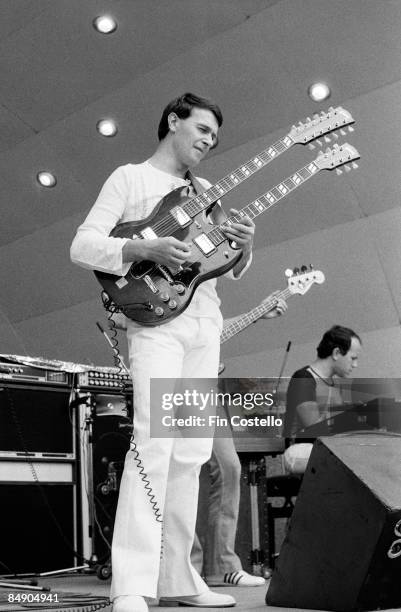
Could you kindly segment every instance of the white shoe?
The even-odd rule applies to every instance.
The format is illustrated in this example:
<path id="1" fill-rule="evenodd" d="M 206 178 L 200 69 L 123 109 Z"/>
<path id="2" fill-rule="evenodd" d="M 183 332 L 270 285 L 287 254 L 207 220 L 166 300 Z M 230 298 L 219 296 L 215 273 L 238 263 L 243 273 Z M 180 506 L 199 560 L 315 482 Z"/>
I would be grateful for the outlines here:
<path id="1" fill-rule="evenodd" d="M 216 580 L 212 579 L 207 581 L 208 585 L 213 586 L 236 586 L 251 587 L 262 586 L 266 584 L 266 582 L 264 578 L 260 576 L 255 576 L 250 574 L 243 570 L 235 571 L 234 572 L 226 573 L 221 580 Z"/>
<path id="2" fill-rule="evenodd" d="M 147 604 L 145 600 L 142 596 L 134 596 L 129 595 L 125 596 L 119 596 L 113 601 L 112 612 L 148 612 L 148 608 Z"/>
<path id="3" fill-rule="evenodd" d="M 219 594 L 212 591 L 207 591 L 201 594 L 190 596 L 168 597 L 163 597 L 159 599 L 159 607 L 182 606 L 210 608 L 219 608 L 232 607 L 236 605 L 236 602 L 234 598 L 228 595 Z"/>

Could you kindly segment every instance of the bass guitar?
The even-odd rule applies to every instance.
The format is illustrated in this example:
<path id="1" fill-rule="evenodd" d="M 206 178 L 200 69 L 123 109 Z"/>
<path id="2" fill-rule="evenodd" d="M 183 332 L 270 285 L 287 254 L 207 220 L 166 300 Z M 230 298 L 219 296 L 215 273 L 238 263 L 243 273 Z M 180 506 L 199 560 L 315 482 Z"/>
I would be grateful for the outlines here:
<path id="1" fill-rule="evenodd" d="M 320 170 L 328 153 L 320 155 L 317 159 L 241 210 L 238 214 L 228 218 L 222 226 L 210 226 L 200 213 L 211 207 L 221 197 L 276 156 L 294 144 L 299 128 L 294 128 L 293 138 L 287 137 L 281 141 L 283 150 L 276 144 L 209 189 L 193 198 L 188 198 L 186 187 L 175 190 L 162 199 L 150 216 L 143 221 L 122 223 L 112 230 L 110 236 L 137 239 L 167 236 L 173 236 L 182 241 L 191 242 L 193 246 L 191 259 L 178 269 L 174 270 L 150 261 L 134 262 L 126 275 L 122 277 L 95 271 L 96 276 L 103 287 L 105 305 L 113 304 L 113 308 L 121 311 L 129 318 L 145 326 L 156 326 L 170 321 L 187 308 L 197 287 L 206 280 L 223 274 L 233 267 L 241 256 L 241 252 L 224 236 L 224 225 L 240 220 L 241 216 L 249 215 L 252 219 L 266 210 Z M 337 129 L 341 126 L 341 122 L 353 122 L 353 118 L 342 109 L 336 112 L 336 118 L 320 123 L 318 127 L 311 125 L 302 136 L 298 134 L 299 142 L 310 141 L 323 133 Z M 345 150 L 335 145 L 331 158 L 334 164 L 341 165 L 349 160 L 342 157 Z"/>
<path id="2" fill-rule="evenodd" d="M 293 271 L 289 269 L 284 273 L 288 279 L 288 286 L 283 290 L 271 295 L 268 299 L 249 311 L 241 315 L 223 328 L 220 338 L 220 343 L 222 344 L 245 329 L 250 325 L 275 308 L 278 300 L 282 298 L 286 300 L 290 297 L 297 294 L 304 296 L 313 284 L 320 284 L 324 283 L 325 279 L 323 272 L 313 269 L 311 265 L 309 269 L 302 265 L 301 269 L 295 268 Z"/>

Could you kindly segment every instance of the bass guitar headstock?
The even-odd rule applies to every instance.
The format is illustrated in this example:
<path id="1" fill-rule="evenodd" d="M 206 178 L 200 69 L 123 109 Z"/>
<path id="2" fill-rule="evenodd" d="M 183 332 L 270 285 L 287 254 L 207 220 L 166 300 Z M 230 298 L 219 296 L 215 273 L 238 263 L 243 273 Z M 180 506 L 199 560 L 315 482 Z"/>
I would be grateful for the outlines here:
<path id="1" fill-rule="evenodd" d="M 307 265 L 300 268 L 294 268 L 294 270 L 288 269 L 284 272 L 288 280 L 288 289 L 291 294 L 296 294 L 305 295 L 312 285 L 324 283 L 325 279 L 324 273 L 318 270 L 313 269 L 311 264 L 308 269 Z"/>

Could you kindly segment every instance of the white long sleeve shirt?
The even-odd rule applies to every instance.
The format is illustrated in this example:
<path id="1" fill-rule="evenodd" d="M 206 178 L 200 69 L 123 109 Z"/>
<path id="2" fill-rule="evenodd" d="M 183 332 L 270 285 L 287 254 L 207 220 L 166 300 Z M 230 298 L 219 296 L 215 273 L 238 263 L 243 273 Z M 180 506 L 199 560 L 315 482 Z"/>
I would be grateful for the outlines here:
<path id="1" fill-rule="evenodd" d="M 79 228 L 71 246 L 71 260 L 82 267 L 124 277 L 132 264 L 122 262 L 122 249 L 128 238 L 109 237 L 110 232 L 119 223 L 142 220 L 149 216 L 159 201 L 175 188 L 188 185 L 185 180 L 155 168 L 147 161 L 140 164 L 128 164 L 117 168 L 105 182 L 94 205 L 83 223 Z M 216 292 L 216 278 L 204 282 L 198 287 L 186 312 L 198 316 L 220 316 L 220 301 Z M 203 179 L 197 179 L 206 189 L 211 185 Z M 243 274 L 250 264 L 250 259 L 238 278 Z M 233 278 L 232 270 L 229 274 Z"/>

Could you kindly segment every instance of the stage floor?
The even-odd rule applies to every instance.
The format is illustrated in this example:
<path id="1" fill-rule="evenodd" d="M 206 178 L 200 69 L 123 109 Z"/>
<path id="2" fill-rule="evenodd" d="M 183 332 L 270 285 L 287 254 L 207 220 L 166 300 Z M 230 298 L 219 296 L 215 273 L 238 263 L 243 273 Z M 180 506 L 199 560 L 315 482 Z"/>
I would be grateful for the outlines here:
<path id="1" fill-rule="evenodd" d="M 48 608 L 36 603 L 8 603 L 7 598 L 8 594 L 25 593 L 38 593 L 38 591 L 20 591 L 15 589 L 0 587 L 0 612 L 10 612 L 36 610 L 72 612 L 91 612 L 99 608 L 105 612 L 111 612 L 111 605 L 96 608 L 96 601 L 90 597 L 99 598 L 97 602 L 102 603 L 100 598 L 107 598 L 109 594 L 110 580 L 99 580 L 96 575 L 80 574 L 74 575 L 40 578 L 37 584 L 52 589 L 46 592 L 54 597 L 57 593 L 60 604 L 47 604 Z M 241 587 L 222 587 L 212 589 L 218 592 L 231 595 L 238 601 L 235 609 L 239 612 L 251 611 L 256 612 L 283 612 L 287 610 L 294 612 L 304 612 L 299 608 L 281 608 L 266 605 L 264 600 L 267 588 L 262 586 L 253 588 Z M 164 610 L 171 612 L 179 609 L 174 607 L 163 608 L 154 603 L 149 603 L 150 610 Z M 191 608 L 180 607 L 180 611 L 187 609 L 195 609 Z M 396 611 L 401 612 L 401 608 Z"/>

